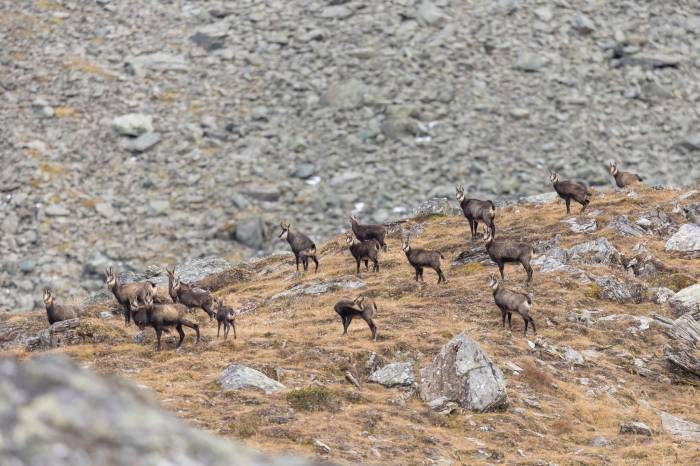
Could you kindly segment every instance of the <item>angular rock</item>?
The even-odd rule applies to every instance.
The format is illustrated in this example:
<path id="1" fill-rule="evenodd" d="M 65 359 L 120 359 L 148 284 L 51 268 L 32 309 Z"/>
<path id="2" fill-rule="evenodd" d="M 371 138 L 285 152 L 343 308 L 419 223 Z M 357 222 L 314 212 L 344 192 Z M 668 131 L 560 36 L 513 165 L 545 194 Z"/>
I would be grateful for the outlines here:
<path id="1" fill-rule="evenodd" d="M 592 438 L 589 442 L 589 446 L 596 448 L 605 448 L 610 446 L 610 444 L 609 440 L 605 437 L 601 435 L 597 435 Z"/>
<path id="2" fill-rule="evenodd" d="M 700 251 L 700 225 L 692 224 L 683 224 L 680 228 L 666 243 L 665 248 L 668 251 L 691 252 Z"/>
<path id="3" fill-rule="evenodd" d="M 597 227 L 596 219 L 587 219 L 583 221 L 579 221 L 579 219 L 575 218 L 571 218 L 561 221 L 565 223 L 569 224 L 572 232 L 577 233 L 589 233 L 595 231 Z"/>
<path id="4" fill-rule="evenodd" d="M 628 421 L 620 424 L 620 428 L 619 432 L 622 434 L 636 434 L 640 435 L 651 436 L 653 432 L 645 423 L 632 421 Z"/>
<path id="5" fill-rule="evenodd" d="M 449 198 L 440 197 L 429 199 L 420 204 L 412 210 L 412 217 L 424 217 L 436 215 L 441 216 L 448 216 L 457 214 L 458 209 L 451 204 Z"/>
<path id="6" fill-rule="evenodd" d="M 508 401 L 504 377 L 500 369 L 491 362 L 476 342 L 462 332 L 444 346 L 431 364 L 420 371 L 419 389 L 421 398 L 429 404 L 440 398 L 457 403 L 462 407 L 469 410 L 479 412 L 492 411 L 506 406 Z"/>
<path id="7" fill-rule="evenodd" d="M 59 204 L 52 204 L 46 208 L 44 212 L 47 216 L 54 217 L 64 217 L 70 215 L 70 211 L 63 206 Z"/>
<path id="8" fill-rule="evenodd" d="M 541 70 L 548 65 L 549 61 L 545 56 L 541 55 L 529 54 L 521 56 L 513 68 L 520 71 L 532 73 L 537 72 Z M 557 197 L 556 193 L 553 194 Z"/>
<path id="9" fill-rule="evenodd" d="M 598 264 L 608 265 L 612 263 L 619 263 L 620 259 L 620 255 L 617 249 L 604 237 L 598 237 L 600 238 L 573 246 L 567 250 L 568 257 L 571 261 L 578 262 Z"/>
<path id="10" fill-rule="evenodd" d="M 361 281 L 357 280 L 331 279 L 332 280 L 325 281 L 315 280 L 308 284 L 302 284 L 296 285 L 290 289 L 278 293 L 270 298 L 273 300 L 281 298 L 305 295 L 320 295 L 339 288 L 344 289 L 357 289 L 365 287 L 365 283 Z"/>
<path id="11" fill-rule="evenodd" d="M 612 229 L 618 232 L 623 235 L 628 236 L 641 236 L 646 234 L 646 231 L 641 227 L 637 225 L 630 222 L 626 216 L 616 216 L 609 224 L 607 228 Z"/>
<path id="12" fill-rule="evenodd" d="M 669 304 L 675 311 L 678 316 L 682 315 L 686 313 L 695 313 L 700 312 L 700 284 L 694 284 L 692 286 L 682 289 L 669 299 Z"/>
<path id="13" fill-rule="evenodd" d="M 414 382 L 413 368 L 412 363 L 408 362 L 406 363 L 395 363 L 389 364 L 377 370 L 370 375 L 369 381 L 384 385 L 385 387 L 404 386 L 411 386 Z"/>
<path id="14" fill-rule="evenodd" d="M 585 359 L 581 353 L 567 346 L 564 353 L 564 359 L 569 363 L 574 365 L 583 366 L 585 365 Z"/>
<path id="15" fill-rule="evenodd" d="M 629 286 L 624 283 L 609 277 L 597 277 L 593 279 L 595 283 L 600 289 L 599 292 L 599 298 L 622 304 L 630 301 L 641 302 L 642 298 L 638 290 L 634 290 Z"/>
<path id="16" fill-rule="evenodd" d="M 253 388 L 260 389 L 267 393 L 270 393 L 284 389 L 284 385 L 268 377 L 262 373 L 254 369 L 242 365 L 232 364 L 222 372 L 218 379 L 218 383 L 221 388 L 226 391 Z"/>
<path id="17" fill-rule="evenodd" d="M 112 128 L 121 135 L 132 136 L 140 136 L 141 134 L 154 131 L 153 122 L 153 116 L 136 113 L 127 114 L 117 117 L 112 120 Z"/>
<path id="18" fill-rule="evenodd" d="M 573 19 L 572 26 L 575 30 L 582 34 L 590 34 L 595 30 L 595 26 L 592 20 L 585 15 L 579 12 L 575 15 Z"/>
<path id="19" fill-rule="evenodd" d="M 660 288 L 655 288 L 648 290 L 653 293 L 653 301 L 657 304 L 664 304 L 668 302 L 676 293 L 672 290 L 668 288 L 664 287 L 658 287 Z"/>
<path id="20" fill-rule="evenodd" d="M 558 194 L 555 192 L 547 192 L 549 193 L 544 193 L 536 195 L 524 197 L 519 199 L 519 202 L 532 204 L 537 205 L 547 204 L 551 203 L 555 201 L 559 198 Z"/>
<path id="21" fill-rule="evenodd" d="M 265 230 L 263 220 L 259 217 L 249 217 L 238 221 L 235 226 L 234 239 L 239 242 L 249 247 L 257 249 L 261 248 L 265 240 Z"/>
<path id="22" fill-rule="evenodd" d="M 34 466 L 88 466 L 102 464 L 121 466 L 150 463 L 183 466 L 201 464 L 216 466 L 243 464 L 250 466 L 309 466 L 315 462 L 298 458 L 265 456 L 256 451 L 191 427 L 172 414 L 164 411 L 148 392 L 129 383 L 112 377 L 106 378 L 82 369 L 65 357 L 53 355 L 39 357 L 21 362 L 12 358 L 0 360 L 0 378 L 3 388 L 3 395 L 0 400 L 0 464 Z"/>
<path id="23" fill-rule="evenodd" d="M 180 280 L 186 283 L 197 283 L 208 277 L 224 272 L 232 268 L 234 266 L 225 259 L 217 256 L 209 256 L 197 259 L 176 266 L 175 270 Z"/>
<path id="24" fill-rule="evenodd" d="M 321 98 L 321 103 L 336 109 L 345 110 L 357 108 L 363 105 L 365 96 L 367 89 L 363 82 L 358 79 L 352 78 L 351 79 L 331 85 Z"/>
<path id="25" fill-rule="evenodd" d="M 418 7 L 416 14 L 416 18 L 420 24 L 430 26 L 436 26 L 445 20 L 445 16 L 441 9 L 429 0 L 423 0 Z"/>
<path id="26" fill-rule="evenodd" d="M 167 71 L 187 71 L 189 68 L 187 61 L 184 56 L 172 54 L 164 52 L 156 52 L 156 53 L 130 57 L 126 61 L 126 67 L 133 73 L 138 76 L 144 76 L 147 72 L 152 71 L 160 72 Z"/>

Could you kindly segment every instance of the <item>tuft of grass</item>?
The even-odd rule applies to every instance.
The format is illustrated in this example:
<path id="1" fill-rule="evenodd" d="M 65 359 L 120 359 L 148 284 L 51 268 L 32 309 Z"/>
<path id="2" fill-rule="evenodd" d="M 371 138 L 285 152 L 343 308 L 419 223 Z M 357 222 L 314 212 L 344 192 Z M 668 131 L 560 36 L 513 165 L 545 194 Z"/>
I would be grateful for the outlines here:
<path id="1" fill-rule="evenodd" d="M 482 271 L 484 267 L 483 265 L 477 262 L 474 262 L 466 264 L 460 268 L 460 271 L 464 273 L 466 275 L 472 275 L 478 273 Z"/>
<path id="2" fill-rule="evenodd" d="M 653 280 L 654 284 L 658 286 L 666 287 L 676 292 L 677 292 L 696 283 L 696 280 L 689 276 L 681 273 L 667 274 L 657 276 L 655 280 Z"/>
<path id="3" fill-rule="evenodd" d="M 303 411 L 319 411 L 328 409 L 332 409 L 335 401 L 334 397 L 331 391 L 325 386 L 312 385 L 307 387 L 288 392 L 285 398 L 292 408 Z"/>
<path id="4" fill-rule="evenodd" d="M 597 299 L 601 299 L 601 289 L 597 284 L 593 283 L 586 287 L 584 291 L 584 295 L 589 298 Z"/>
<path id="5" fill-rule="evenodd" d="M 549 391 L 553 390 L 554 384 L 554 379 L 550 373 L 536 367 L 536 365 L 528 361 L 526 361 L 519 364 L 523 368 L 522 379 L 532 387 Z"/>

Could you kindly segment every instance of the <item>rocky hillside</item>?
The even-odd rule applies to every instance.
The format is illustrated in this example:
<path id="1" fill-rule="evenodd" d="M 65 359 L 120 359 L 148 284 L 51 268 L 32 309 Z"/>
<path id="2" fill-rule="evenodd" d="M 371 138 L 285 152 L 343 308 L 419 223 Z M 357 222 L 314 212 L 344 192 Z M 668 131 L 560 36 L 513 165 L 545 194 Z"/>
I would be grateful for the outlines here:
<path id="1" fill-rule="evenodd" d="M 182 351 L 175 352 L 176 336 L 165 336 L 163 352 L 156 353 L 153 331 L 125 328 L 112 299 L 95 295 L 83 318 L 54 325 L 48 330 L 44 313 L 0 314 L 0 345 L 4 355 L 26 361 L 40 352 L 63 354 L 98 373 L 122 377 L 155 394 L 161 405 L 191 425 L 268 452 L 293 453 L 344 464 L 449 465 L 472 464 L 697 464 L 700 459 L 700 399 L 697 392 L 700 379 L 700 227 L 697 222 L 698 191 L 644 189 L 634 192 L 597 191 L 587 214 L 566 216 L 564 206 L 545 194 L 498 208 L 498 237 L 527 240 L 535 245 L 534 280 L 530 288 L 524 288 L 525 273 L 519 265 L 506 265 L 507 287 L 531 293 L 537 334 L 522 335 L 523 321 L 515 314 L 512 332 L 503 329 L 486 278 L 497 269 L 485 254 L 482 241 L 469 242 L 467 221 L 445 203 L 426 203 L 420 216 L 392 226 L 387 252 L 380 255 L 381 272 L 354 274 L 354 263 L 341 236 L 319 246 L 321 266 L 318 273 L 296 274 L 291 254 L 272 256 L 238 265 L 198 280 L 237 310 L 237 339 L 216 338 L 216 326 L 200 311 L 196 314 L 202 327 L 202 342 L 196 345 L 189 329 Z M 410 233 L 414 247 L 437 249 L 443 254 L 447 284 L 437 286 L 435 273 L 426 269 L 424 284 L 417 284 L 400 248 L 400 238 Z M 361 294 L 377 302 L 377 342 L 361 319 L 354 320 L 346 337 L 332 305 L 340 299 Z M 194 274 L 192 266 L 181 266 L 183 275 Z M 113 438 L 130 438 L 114 431 Z"/>
<path id="2" fill-rule="evenodd" d="M 5 168 L 0 175 L 0 256 L 0 308 L 31 310 L 45 282 L 78 298 L 101 285 L 101 271 L 108 263 L 139 271 L 154 262 L 178 262 L 209 255 L 246 257 L 276 248 L 270 230 L 283 218 L 302 224 L 320 241 L 346 228 L 347 215 L 355 210 L 365 222 L 400 218 L 422 199 L 452 193 L 454 183 L 463 183 L 469 193 L 501 199 L 542 192 L 546 185 L 546 166 L 593 185 L 610 185 L 604 164 L 611 158 L 642 174 L 651 184 L 687 184 L 700 178 L 697 159 L 700 148 L 700 7 L 695 1 L 637 2 L 574 2 L 443 0 L 347 1 L 291 0 L 241 1 L 45 0 L 23 2 L 0 0 L 1 63 L 0 156 Z"/>

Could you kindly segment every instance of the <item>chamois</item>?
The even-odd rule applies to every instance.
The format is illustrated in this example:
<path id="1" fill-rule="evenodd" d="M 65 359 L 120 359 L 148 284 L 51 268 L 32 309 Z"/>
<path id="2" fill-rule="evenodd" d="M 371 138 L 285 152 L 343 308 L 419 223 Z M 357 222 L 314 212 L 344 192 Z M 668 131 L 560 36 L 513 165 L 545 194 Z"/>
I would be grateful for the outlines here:
<path id="1" fill-rule="evenodd" d="M 174 288 L 174 284 L 176 280 L 175 272 L 175 268 L 170 269 L 166 267 L 166 271 L 168 275 L 168 292 L 171 298 L 174 303 L 178 302 L 178 298 L 177 293 Z"/>
<path id="2" fill-rule="evenodd" d="M 496 278 L 495 274 L 491 274 L 489 278 L 489 286 L 493 291 L 494 301 L 501 311 L 502 319 L 502 327 L 505 328 L 506 315 L 508 319 L 509 328 L 512 332 L 512 324 L 511 320 L 513 311 L 520 314 L 524 321 L 524 335 L 527 335 L 528 323 L 532 325 L 533 332 L 536 334 L 536 328 L 535 323 L 529 313 L 532 303 L 531 295 L 527 295 L 507 289 L 501 285 L 500 281 Z"/>
<path id="3" fill-rule="evenodd" d="M 200 308 L 206 312 L 212 321 L 214 318 L 215 314 L 212 308 L 213 302 L 214 300 L 211 294 L 206 290 L 182 283 L 177 277 L 173 285 L 173 289 L 176 294 L 177 298 L 176 302 L 182 304 L 191 309 L 196 308 Z"/>
<path id="4" fill-rule="evenodd" d="M 359 296 L 354 300 L 341 300 L 336 303 L 334 307 L 335 312 L 341 317 L 344 330 L 342 335 L 347 335 L 347 330 L 353 318 L 358 317 L 362 318 L 368 325 L 372 333 L 372 340 L 376 341 L 377 328 L 373 320 L 376 315 L 377 309 L 376 302 L 369 300 L 365 300 L 364 296 Z"/>
<path id="5" fill-rule="evenodd" d="M 308 259 L 311 258 L 315 264 L 315 274 L 318 270 L 319 262 L 317 258 L 315 244 L 305 235 L 295 229 L 292 229 L 290 223 L 282 221 L 281 226 L 282 230 L 278 238 L 284 239 L 288 242 L 295 256 L 297 273 L 299 270 L 299 261 L 302 261 L 304 271 L 307 271 L 308 267 Z"/>
<path id="6" fill-rule="evenodd" d="M 138 283 L 128 283 L 124 284 L 119 282 L 117 275 L 111 267 L 105 271 L 106 279 L 106 287 L 112 291 L 118 303 L 122 306 L 125 318 L 125 326 L 130 325 L 131 319 L 131 303 L 133 298 L 137 298 L 146 284 L 142 282 Z"/>
<path id="7" fill-rule="evenodd" d="M 234 339 L 238 338 L 236 334 L 235 318 L 235 314 L 234 310 L 224 305 L 223 300 L 220 298 L 218 301 L 218 308 L 216 316 L 218 324 L 217 329 L 217 339 L 220 334 L 220 329 L 223 324 L 224 328 L 224 340 L 226 340 L 231 327 L 233 327 L 234 335 Z"/>
<path id="8" fill-rule="evenodd" d="M 185 326 L 194 329 L 197 336 L 196 343 L 200 343 L 200 338 L 199 325 L 195 322 L 190 321 L 187 317 L 187 307 L 182 304 L 177 303 L 171 304 L 155 304 L 150 293 L 146 293 L 144 297 L 146 301 L 141 304 L 137 303 L 138 299 L 134 296 L 130 301 L 130 305 L 134 313 L 134 320 L 141 326 L 150 326 L 154 328 L 157 339 L 156 351 L 161 351 L 161 333 L 169 327 L 175 327 L 180 337 L 177 347 L 178 350 L 182 345 L 185 335 L 182 327 Z"/>
<path id="9" fill-rule="evenodd" d="M 477 236 L 478 222 L 482 221 L 491 231 L 492 236 L 495 236 L 495 218 L 496 212 L 494 203 L 490 200 L 484 201 L 476 199 L 467 199 L 464 192 L 464 187 L 461 185 L 456 187 L 456 197 L 459 202 L 464 215 L 469 222 L 471 235 L 473 241 Z"/>
<path id="10" fill-rule="evenodd" d="M 48 319 L 50 325 L 62 321 L 76 318 L 81 314 L 81 309 L 79 306 L 69 305 L 61 305 L 56 303 L 51 289 L 45 287 L 43 294 L 43 301 L 45 305 Z"/>
<path id="11" fill-rule="evenodd" d="M 571 181 L 559 181 L 558 173 L 550 170 L 550 180 L 559 197 L 565 200 L 567 214 L 570 214 L 570 203 L 572 199 L 582 205 L 581 213 L 583 213 L 590 202 L 590 198 L 592 194 L 586 187 L 578 183 Z"/>
<path id="12" fill-rule="evenodd" d="M 352 230 L 359 241 L 366 241 L 374 239 L 381 246 L 384 251 L 387 251 L 387 246 L 385 242 L 385 239 L 387 232 L 386 226 L 379 224 L 367 224 L 363 225 L 359 223 L 355 215 L 350 216 Z"/>
<path id="13" fill-rule="evenodd" d="M 415 249 L 410 247 L 410 236 L 402 241 L 402 248 L 411 266 L 414 267 L 416 274 L 416 281 L 423 280 L 423 271 L 424 267 L 428 267 L 434 269 L 438 276 L 438 284 L 442 282 L 447 283 L 446 279 L 441 269 L 440 259 L 445 257 L 438 251 L 433 251 L 422 249 Z"/>
<path id="14" fill-rule="evenodd" d="M 150 293 L 154 300 L 155 304 L 170 304 L 175 302 L 169 294 L 163 289 L 158 287 L 155 283 L 148 281 L 142 284 L 144 285 L 139 291 L 137 296 L 140 302 L 144 302 L 144 297 L 146 293 Z"/>
<path id="15" fill-rule="evenodd" d="M 361 242 L 355 239 L 350 232 L 346 232 L 346 241 L 349 247 L 351 253 L 356 261 L 356 274 L 359 275 L 360 271 L 360 264 L 363 259 L 367 270 L 368 268 L 368 262 L 370 259 L 373 263 L 373 272 L 379 272 L 378 253 L 381 245 L 375 239 L 367 240 Z"/>
<path id="16" fill-rule="evenodd" d="M 610 174 L 614 177 L 616 184 L 619 188 L 624 188 L 638 183 L 643 181 L 643 178 L 636 174 L 635 173 L 619 171 L 617 167 L 617 163 L 611 160 L 609 168 Z"/>
<path id="17" fill-rule="evenodd" d="M 488 229 L 484 228 L 485 232 L 484 237 L 486 249 L 490 257 L 497 265 L 502 279 L 504 279 L 504 264 L 508 262 L 519 262 L 523 266 L 527 273 L 528 277 L 526 283 L 529 285 L 532 279 L 533 270 L 529 263 L 533 253 L 533 249 L 530 244 L 522 242 L 502 241 L 495 241 Z"/>

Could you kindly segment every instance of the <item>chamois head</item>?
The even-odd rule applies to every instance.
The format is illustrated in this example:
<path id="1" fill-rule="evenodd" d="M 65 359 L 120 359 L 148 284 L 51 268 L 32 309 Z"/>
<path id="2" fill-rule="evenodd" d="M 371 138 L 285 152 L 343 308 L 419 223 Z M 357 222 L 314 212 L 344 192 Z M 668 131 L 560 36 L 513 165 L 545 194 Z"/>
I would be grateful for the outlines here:
<path id="1" fill-rule="evenodd" d="M 498 279 L 495 274 L 491 273 L 489 277 L 489 286 L 492 290 L 496 290 L 498 287 L 499 282 Z"/>
<path id="2" fill-rule="evenodd" d="M 353 245 L 355 242 L 355 240 L 352 234 L 353 233 L 347 232 L 345 233 L 346 237 L 346 243 L 349 245 Z"/>
<path id="3" fill-rule="evenodd" d="M 410 251 L 410 235 L 408 236 L 402 240 L 402 248 L 404 252 L 406 252 Z"/>
<path id="4" fill-rule="evenodd" d="M 106 281 L 106 287 L 109 289 L 113 289 L 116 285 L 116 283 L 117 279 L 112 267 L 111 267 L 105 271 Z"/>
<path id="5" fill-rule="evenodd" d="M 365 298 L 364 295 L 360 295 L 356 297 L 353 302 L 361 308 Z"/>
<path id="6" fill-rule="evenodd" d="M 616 176 L 618 172 L 617 163 L 614 161 L 610 161 L 609 166 L 609 170 L 611 174 L 611 175 Z"/>
<path id="7" fill-rule="evenodd" d="M 461 203 L 464 199 L 465 198 L 464 189 L 463 185 L 460 185 L 456 187 L 456 196 L 457 200 Z"/>
<path id="8" fill-rule="evenodd" d="M 484 233 L 484 240 L 487 244 L 488 243 L 493 239 L 492 233 L 490 228 L 488 228 L 484 225 L 483 229 Z"/>
<path id="9" fill-rule="evenodd" d="M 53 304 L 54 298 L 54 297 L 50 288 L 45 288 L 43 292 L 43 301 L 45 305 L 45 306 L 49 307 Z"/>
<path id="10" fill-rule="evenodd" d="M 168 275 L 170 281 L 174 281 L 175 277 L 175 270 L 174 266 L 172 269 L 166 267 L 166 271 Z"/>
<path id="11" fill-rule="evenodd" d="M 290 230 L 290 224 L 287 222 L 283 221 L 280 225 L 282 229 L 281 234 L 280 232 L 279 238 L 285 240 L 288 238 L 289 228 Z"/>
<path id="12" fill-rule="evenodd" d="M 550 169 L 549 171 L 550 175 L 550 182 L 553 183 L 553 184 L 558 182 L 559 180 L 558 173 Z"/>

